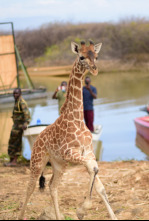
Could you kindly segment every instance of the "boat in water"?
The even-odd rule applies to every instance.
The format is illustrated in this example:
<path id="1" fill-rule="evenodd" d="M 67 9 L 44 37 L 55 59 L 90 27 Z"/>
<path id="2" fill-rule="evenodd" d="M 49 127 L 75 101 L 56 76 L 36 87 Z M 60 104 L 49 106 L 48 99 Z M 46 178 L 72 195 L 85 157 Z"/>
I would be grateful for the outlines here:
<path id="1" fill-rule="evenodd" d="M 149 141 L 147 141 L 144 137 L 137 133 L 136 138 L 136 145 L 140 150 L 141 148 L 141 151 L 145 153 L 147 156 L 148 158 L 149 156 Z"/>
<path id="2" fill-rule="evenodd" d="M 144 137 L 148 142 L 149 140 L 149 116 L 147 116 L 143 117 L 137 118 L 134 120 L 137 132 L 139 134 Z"/>
<path id="3" fill-rule="evenodd" d="M 148 113 L 149 115 L 149 105 L 146 105 L 146 106 L 140 109 L 140 110 Z"/>
<path id="4" fill-rule="evenodd" d="M 34 89 L 22 89 L 22 95 L 25 100 L 31 100 L 46 98 L 47 96 L 47 92 L 46 88 L 36 88 Z M 0 93 L 0 105 L 8 104 L 13 103 L 14 103 L 13 90 L 10 91 L 5 93 Z"/>

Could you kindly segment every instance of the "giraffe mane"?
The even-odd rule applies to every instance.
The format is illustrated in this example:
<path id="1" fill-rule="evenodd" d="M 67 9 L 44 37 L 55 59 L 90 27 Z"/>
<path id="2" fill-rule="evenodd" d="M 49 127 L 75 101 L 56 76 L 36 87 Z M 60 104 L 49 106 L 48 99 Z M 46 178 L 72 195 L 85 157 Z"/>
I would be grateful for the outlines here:
<path id="1" fill-rule="evenodd" d="M 74 71 L 73 70 L 75 65 L 77 61 L 77 58 L 76 61 L 75 61 L 73 66 L 71 75 L 70 76 L 69 83 L 67 89 L 67 93 L 65 102 L 62 106 L 60 112 L 62 114 L 63 114 L 67 106 L 69 100 L 70 90 L 71 79 L 74 73 Z"/>
<path id="2" fill-rule="evenodd" d="M 68 102 L 68 100 L 70 92 L 70 80 L 69 82 L 67 91 L 66 100 L 64 104 L 63 104 L 61 108 L 60 113 L 63 114 L 67 106 Z"/>
<path id="3" fill-rule="evenodd" d="M 78 58 L 77 58 L 74 63 L 72 70 L 72 72 L 70 76 L 69 83 L 67 89 L 67 93 L 65 102 L 62 106 L 60 112 L 62 114 L 63 114 L 67 107 L 68 102 L 69 102 L 70 88 L 71 83 L 71 79 L 74 74 L 74 67 L 76 64 L 77 61 L 78 63 Z M 84 44 L 84 43 L 85 42 L 81 43 Z"/>

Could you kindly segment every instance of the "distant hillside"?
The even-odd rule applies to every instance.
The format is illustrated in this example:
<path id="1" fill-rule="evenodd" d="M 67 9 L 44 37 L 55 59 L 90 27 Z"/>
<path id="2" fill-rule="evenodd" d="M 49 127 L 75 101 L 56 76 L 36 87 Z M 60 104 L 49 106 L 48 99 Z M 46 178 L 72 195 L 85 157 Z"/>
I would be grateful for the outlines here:
<path id="1" fill-rule="evenodd" d="M 102 50 L 100 55 L 100 59 L 108 60 L 115 59 L 120 59 L 125 62 L 129 61 L 133 61 L 134 63 L 143 62 L 149 62 L 149 21 L 142 19 L 137 19 L 139 20 L 122 21 L 117 24 L 109 23 L 102 23 L 80 24 L 76 25 L 72 24 L 54 23 L 56 24 L 43 25 L 40 29 L 34 30 L 29 30 L 21 31 L 16 33 L 16 43 L 19 49 L 21 55 L 24 61 L 25 65 L 30 66 L 44 66 L 67 65 L 71 64 L 74 60 L 74 56 L 70 49 L 70 44 L 72 40 L 78 43 L 82 40 L 86 40 L 91 39 L 96 43 L 102 42 L 103 44 Z"/>

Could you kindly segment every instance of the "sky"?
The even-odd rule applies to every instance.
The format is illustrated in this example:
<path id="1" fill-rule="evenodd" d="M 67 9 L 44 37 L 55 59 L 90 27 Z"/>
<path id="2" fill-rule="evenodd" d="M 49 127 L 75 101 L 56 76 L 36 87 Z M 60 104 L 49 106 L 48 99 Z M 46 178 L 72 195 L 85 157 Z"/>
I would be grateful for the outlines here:
<path id="1" fill-rule="evenodd" d="M 9 21 L 14 22 L 14 26 L 16 30 L 32 29 L 37 28 L 44 24 L 58 22 L 84 23 L 97 22 L 117 22 L 122 19 L 135 17 L 144 18 L 149 18 L 149 0 L 0 0 L 0 22 L 7 22 Z"/>

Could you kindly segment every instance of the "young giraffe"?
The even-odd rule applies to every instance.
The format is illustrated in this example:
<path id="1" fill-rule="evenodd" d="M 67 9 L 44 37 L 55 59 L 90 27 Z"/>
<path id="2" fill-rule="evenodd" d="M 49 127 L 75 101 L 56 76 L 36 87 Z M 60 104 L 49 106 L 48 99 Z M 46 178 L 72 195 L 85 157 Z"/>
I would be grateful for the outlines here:
<path id="1" fill-rule="evenodd" d="M 53 175 L 49 185 L 51 195 L 54 205 L 57 220 L 61 220 L 60 210 L 59 210 L 57 189 L 68 162 L 79 164 L 83 164 L 87 169 L 89 173 L 90 177 L 90 182 L 87 196 L 84 203 L 77 210 L 77 215 L 80 220 L 85 216 L 85 210 L 91 208 L 91 198 L 93 186 L 95 181 L 95 187 L 98 194 L 100 195 L 104 202 L 110 215 L 111 219 L 116 220 L 116 217 L 113 212 L 108 201 L 105 191 L 104 187 L 101 182 L 99 178 L 96 176 L 98 172 L 98 165 L 95 159 L 95 156 L 93 152 L 92 140 L 92 136 L 90 132 L 86 126 L 84 122 L 83 109 L 83 94 L 82 92 L 83 80 L 86 70 L 89 70 L 95 77 L 98 73 L 98 70 L 95 64 L 98 54 L 101 48 L 102 44 L 93 45 L 95 44 L 90 41 L 90 45 L 86 46 L 85 42 L 81 42 L 81 47 L 77 44 L 73 42 L 71 43 L 72 51 L 78 56 L 74 64 L 70 78 L 67 94 L 66 100 L 61 110 L 61 116 L 57 119 L 55 123 L 47 127 L 38 137 L 34 145 L 31 160 L 31 174 L 30 181 L 28 187 L 27 193 L 26 200 L 20 215 L 20 219 L 24 219 L 23 218 L 28 201 L 34 190 L 36 185 L 36 182 L 44 170 L 46 165 L 50 160 L 53 170 Z"/>

